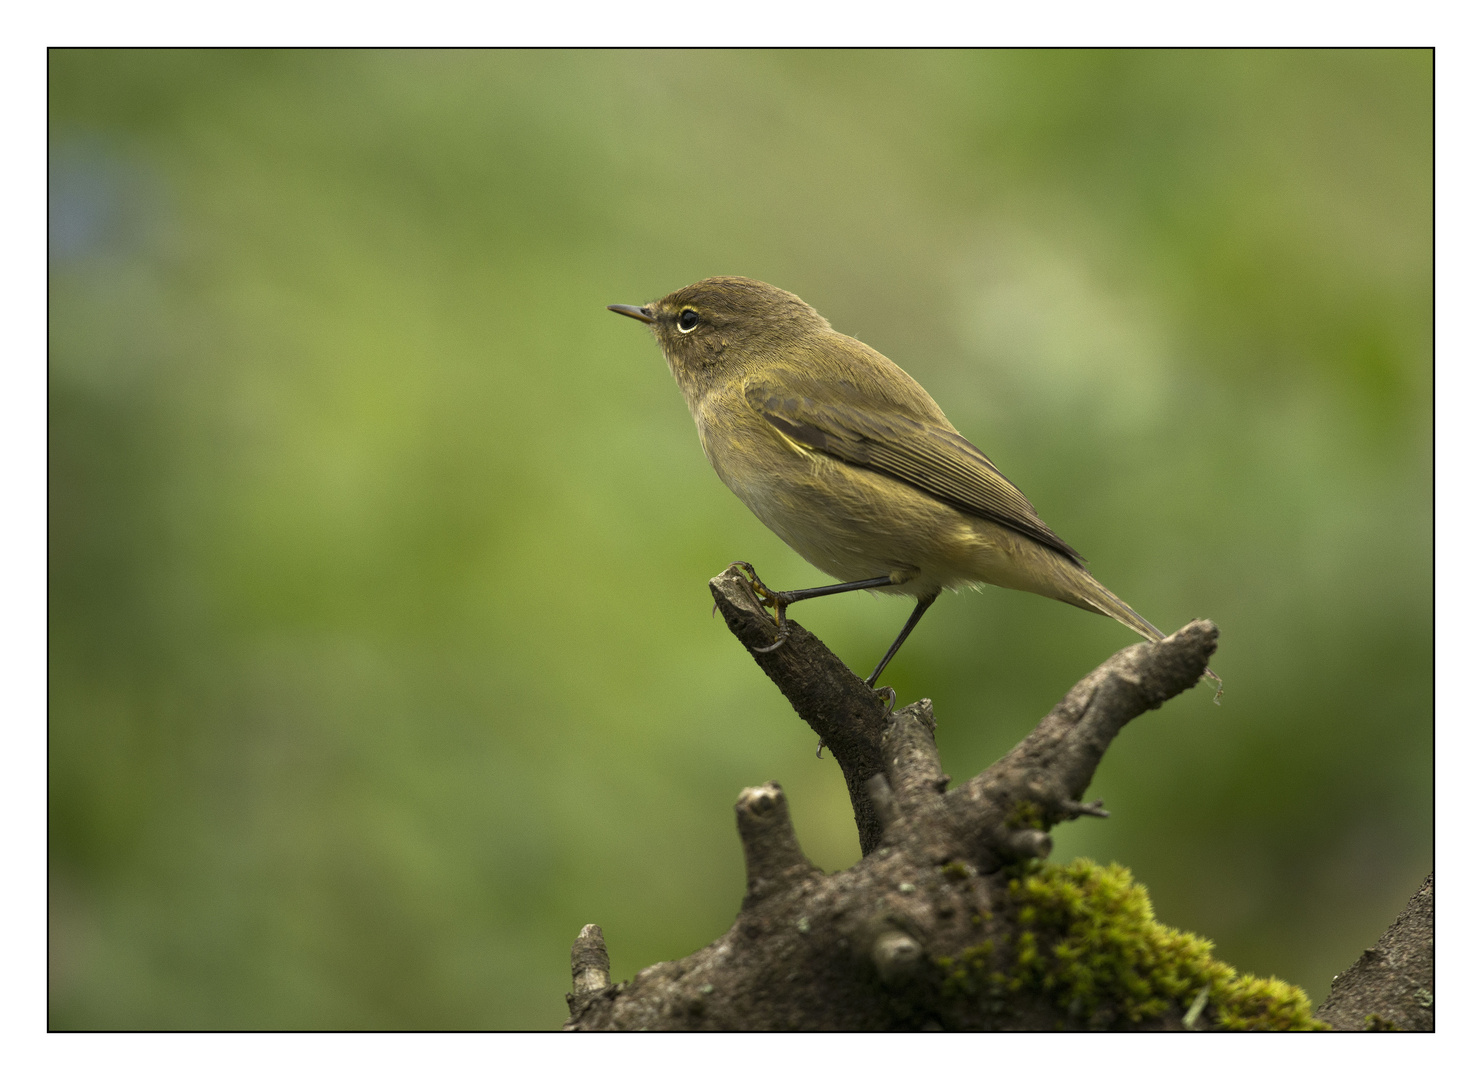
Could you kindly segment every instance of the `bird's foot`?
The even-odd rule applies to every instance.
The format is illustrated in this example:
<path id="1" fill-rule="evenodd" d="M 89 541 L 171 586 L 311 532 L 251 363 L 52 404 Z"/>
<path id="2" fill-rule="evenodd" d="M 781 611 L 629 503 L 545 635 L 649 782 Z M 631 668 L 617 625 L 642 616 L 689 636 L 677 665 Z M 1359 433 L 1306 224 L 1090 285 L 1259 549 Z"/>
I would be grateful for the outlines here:
<path id="1" fill-rule="evenodd" d="M 888 686 L 880 688 L 872 688 L 874 692 L 885 704 L 885 716 L 888 717 L 895 711 L 896 699 L 896 695 L 894 689 Z"/>
<path id="2" fill-rule="evenodd" d="M 740 568 L 747 577 L 749 585 L 763 608 L 772 608 L 778 632 L 776 640 L 771 645 L 760 647 L 752 647 L 752 651 L 758 654 L 770 653 L 781 647 L 788 639 L 790 629 L 785 614 L 786 608 L 791 599 L 790 595 L 772 590 L 761 581 L 754 568 L 749 562 L 737 561 L 730 564 L 730 568 Z"/>
<path id="3" fill-rule="evenodd" d="M 769 588 L 760 578 L 752 565 L 745 561 L 733 561 L 728 568 L 739 568 L 746 576 L 750 587 L 763 607 L 770 607 L 777 611 L 785 607 L 788 601 L 785 595 Z"/>

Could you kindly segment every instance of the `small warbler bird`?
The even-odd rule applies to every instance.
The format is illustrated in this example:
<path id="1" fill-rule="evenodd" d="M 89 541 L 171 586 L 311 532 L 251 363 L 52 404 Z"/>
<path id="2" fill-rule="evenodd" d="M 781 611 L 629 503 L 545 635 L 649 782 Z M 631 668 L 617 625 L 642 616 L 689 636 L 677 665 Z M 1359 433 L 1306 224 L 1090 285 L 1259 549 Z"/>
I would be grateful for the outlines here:
<path id="1" fill-rule="evenodd" d="M 741 277 L 711 277 L 643 306 L 610 305 L 608 309 L 648 324 L 694 417 L 705 454 L 723 482 L 778 536 L 813 565 L 843 583 L 783 592 L 770 590 L 744 562 L 757 594 L 777 613 L 780 646 L 786 635 L 785 608 L 801 600 L 859 589 L 916 598 L 909 620 L 867 681 L 871 688 L 942 589 L 984 583 L 1036 593 L 1111 617 L 1153 642 L 1164 638 L 1159 630 L 1085 571 L 1082 557 L 1043 522 L 1023 493 L 953 426 L 929 394 L 903 370 L 870 346 L 841 333 L 798 296 L 765 283 Z"/>

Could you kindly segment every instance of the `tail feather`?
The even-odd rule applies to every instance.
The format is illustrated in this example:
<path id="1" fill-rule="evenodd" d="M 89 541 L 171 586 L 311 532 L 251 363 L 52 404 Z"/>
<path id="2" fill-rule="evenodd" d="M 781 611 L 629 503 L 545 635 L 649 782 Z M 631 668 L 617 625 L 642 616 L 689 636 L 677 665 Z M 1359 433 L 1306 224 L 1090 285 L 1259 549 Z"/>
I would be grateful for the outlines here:
<path id="1" fill-rule="evenodd" d="M 1151 641 L 1161 641 L 1165 636 L 1161 631 L 1089 574 L 1078 567 L 1073 568 L 1066 564 L 1067 584 L 1071 585 L 1070 595 L 1061 595 L 1061 599 L 1080 607 L 1103 614 L 1121 623 Z"/>
<path id="2" fill-rule="evenodd" d="M 1109 616 L 1153 642 L 1162 641 L 1165 636 L 1162 632 L 1084 570 L 1076 567 L 1073 575 L 1069 573 L 1065 575 L 1075 586 L 1070 595 L 1062 594 L 1059 598 L 1082 608 Z M 1215 704 L 1218 704 L 1223 692 L 1223 681 L 1207 666 L 1202 674 L 1216 686 Z"/>

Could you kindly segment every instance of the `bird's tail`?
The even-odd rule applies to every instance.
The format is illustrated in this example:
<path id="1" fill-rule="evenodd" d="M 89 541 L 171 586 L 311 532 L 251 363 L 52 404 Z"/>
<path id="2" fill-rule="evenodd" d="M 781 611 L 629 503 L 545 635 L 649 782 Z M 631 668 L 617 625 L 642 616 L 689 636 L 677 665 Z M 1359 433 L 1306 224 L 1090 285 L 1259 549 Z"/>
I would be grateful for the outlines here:
<path id="1" fill-rule="evenodd" d="M 1165 637 L 1162 632 L 1083 569 L 1064 562 L 1063 580 L 1071 588 L 1057 598 L 1085 609 L 1103 614 L 1119 622 L 1153 642 L 1161 641 Z M 1223 681 L 1207 666 L 1203 674 L 1216 688 L 1216 704 L 1223 693 Z"/>
<path id="2" fill-rule="evenodd" d="M 1066 564 L 1064 577 L 1070 588 L 1058 598 L 1083 608 L 1103 614 L 1121 623 L 1151 641 L 1156 642 L 1161 641 L 1165 635 L 1155 626 L 1084 570 Z"/>
<path id="3" fill-rule="evenodd" d="M 1159 629 L 1099 582 L 1077 562 L 1063 553 L 1027 539 L 1014 543 L 1016 537 L 1006 530 L 1000 530 L 980 549 L 980 558 L 969 579 L 1046 596 L 1113 619 L 1153 643 L 1161 642 L 1166 637 Z M 1214 673 L 1206 668 L 1204 675 L 1221 688 L 1223 684 Z"/>

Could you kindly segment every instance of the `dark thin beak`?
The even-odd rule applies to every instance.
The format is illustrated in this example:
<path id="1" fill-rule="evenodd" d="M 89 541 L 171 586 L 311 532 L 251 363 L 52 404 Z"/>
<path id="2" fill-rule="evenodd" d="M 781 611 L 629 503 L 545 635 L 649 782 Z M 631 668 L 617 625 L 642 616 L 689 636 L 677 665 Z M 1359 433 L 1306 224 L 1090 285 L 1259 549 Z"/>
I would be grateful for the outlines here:
<path id="1" fill-rule="evenodd" d="M 608 306 L 608 310 L 636 319 L 647 324 L 653 324 L 656 320 L 647 307 L 639 307 L 628 305 L 615 304 Z"/>

